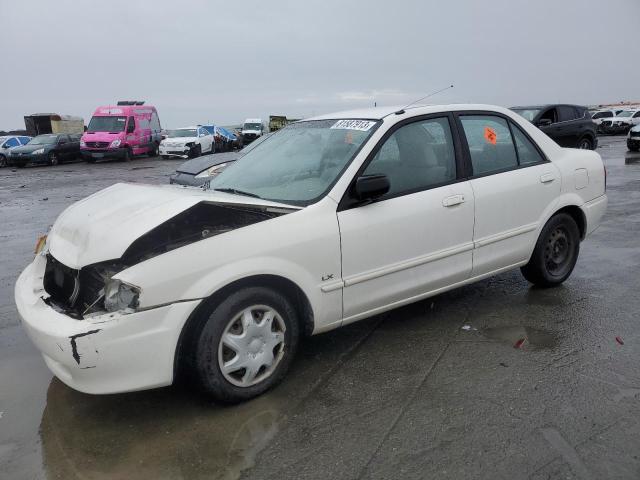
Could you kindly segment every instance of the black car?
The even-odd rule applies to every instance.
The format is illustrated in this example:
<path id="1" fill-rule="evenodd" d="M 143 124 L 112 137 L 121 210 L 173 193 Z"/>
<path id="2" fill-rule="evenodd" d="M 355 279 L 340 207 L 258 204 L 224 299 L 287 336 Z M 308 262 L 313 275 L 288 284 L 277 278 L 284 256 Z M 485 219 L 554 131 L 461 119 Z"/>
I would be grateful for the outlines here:
<path id="1" fill-rule="evenodd" d="M 236 160 L 262 144 L 272 134 L 268 133 L 260 137 L 245 147 L 241 151 L 206 155 L 185 162 L 178 166 L 176 173 L 170 176 L 170 184 L 176 184 L 194 186 L 201 186 L 210 181 Z"/>
<path id="2" fill-rule="evenodd" d="M 80 134 L 43 134 L 35 137 L 29 141 L 26 145 L 14 148 L 11 153 L 8 159 L 10 165 L 14 165 L 22 168 L 28 164 L 41 164 L 56 165 L 64 161 L 74 160 L 80 157 Z"/>
<path id="3" fill-rule="evenodd" d="M 531 122 L 563 147 L 586 149 L 594 150 L 597 146 L 596 126 L 591 117 L 587 108 L 582 106 L 563 104 L 556 105 L 528 106 L 511 107 L 512 110 Z"/>

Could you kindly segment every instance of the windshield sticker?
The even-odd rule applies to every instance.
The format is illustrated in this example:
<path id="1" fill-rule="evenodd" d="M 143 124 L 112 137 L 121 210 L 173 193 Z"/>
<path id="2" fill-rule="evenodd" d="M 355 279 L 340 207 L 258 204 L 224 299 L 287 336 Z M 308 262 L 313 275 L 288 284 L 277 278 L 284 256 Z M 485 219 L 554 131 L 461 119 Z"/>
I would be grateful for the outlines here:
<path id="1" fill-rule="evenodd" d="M 497 135 L 494 129 L 489 127 L 485 127 L 484 132 L 484 137 L 487 142 L 493 145 L 496 145 L 497 141 Z"/>
<path id="2" fill-rule="evenodd" d="M 372 121 L 364 120 L 338 120 L 334 125 L 329 128 L 334 129 L 345 129 L 361 131 L 368 131 L 374 126 L 376 122 Z"/>

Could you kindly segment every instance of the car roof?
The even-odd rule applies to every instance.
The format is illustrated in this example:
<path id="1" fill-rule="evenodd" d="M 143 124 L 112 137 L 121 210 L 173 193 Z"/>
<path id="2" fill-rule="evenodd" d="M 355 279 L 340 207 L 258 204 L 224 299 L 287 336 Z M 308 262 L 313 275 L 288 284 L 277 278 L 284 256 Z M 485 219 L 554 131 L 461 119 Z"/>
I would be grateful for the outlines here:
<path id="1" fill-rule="evenodd" d="M 361 119 L 380 120 L 388 116 L 401 111 L 410 112 L 414 115 L 424 115 L 434 113 L 465 110 L 476 111 L 493 111 L 501 113 L 508 112 L 508 109 L 499 106 L 483 104 L 433 104 L 435 105 L 399 106 L 379 107 L 338 112 L 321 115 L 302 120 L 303 121 L 315 120 L 348 119 Z"/>

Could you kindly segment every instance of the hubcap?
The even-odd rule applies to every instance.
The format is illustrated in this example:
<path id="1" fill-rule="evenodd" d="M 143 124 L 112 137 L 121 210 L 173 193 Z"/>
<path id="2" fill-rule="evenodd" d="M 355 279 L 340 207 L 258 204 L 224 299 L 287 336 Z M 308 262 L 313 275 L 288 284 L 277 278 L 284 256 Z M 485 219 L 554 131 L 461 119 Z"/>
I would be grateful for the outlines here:
<path id="1" fill-rule="evenodd" d="M 590 144 L 588 140 L 583 140 L 580 145 L 580 149 L 590 149 Z"/>
<path id="2" fill-rule="evenodd" d="M 558 227 L 552 231 L 548 238 L 544 254 L 545 264 L 549 273 L 552 275 L 558 276 L 562 275 L 563 271 L 568 265 L 571 255 L 572 242 L 571 241 L 567 231 L 564 227 Z"/>
<path id="3" fill-rule="evenodd" d="M 248 387 L 259 383 L 272 375 L 284 355 L 286 326 L 284 322 L 278 313 L 270 307 L 262 305 L 256 305 L 245 309 L 237 315 L 229 322 L 222 335 L 218 348 L 218 362 L 220 370 L 227 381 L 238 387 Z"/>

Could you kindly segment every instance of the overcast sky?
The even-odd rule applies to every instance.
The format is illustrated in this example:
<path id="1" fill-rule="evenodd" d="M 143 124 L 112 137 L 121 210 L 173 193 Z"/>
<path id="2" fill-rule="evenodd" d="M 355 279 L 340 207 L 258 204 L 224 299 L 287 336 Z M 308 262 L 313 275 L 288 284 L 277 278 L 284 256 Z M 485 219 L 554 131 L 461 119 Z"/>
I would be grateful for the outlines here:
<path id="1" fill-rule="evenodd" d="M 23 114 L 50 112 L 81 115 L 87 122 L 95 108 L 122 99 L 142 99 L 157 107 L 164 127 L 175 127 L 208 122 L 235 125 L 246 118 L 274 114 L 301 117 L 364 106 L 403 104 L 453 83 L 455 88 L 429 100 L 434 103 L 477 102 L 505 105 L 550 102 L 601 103 L 640 99 L 640 41 L 639 36 L 640 0 L 270 0 L 266 1 L 162 0 L 55 0 L 0 0 L 0 41 L 3 63 L 0 73 L 0 130 L 23 128 Z"/>

